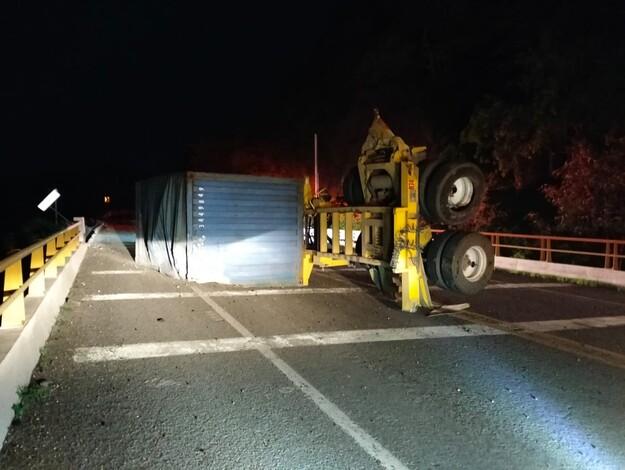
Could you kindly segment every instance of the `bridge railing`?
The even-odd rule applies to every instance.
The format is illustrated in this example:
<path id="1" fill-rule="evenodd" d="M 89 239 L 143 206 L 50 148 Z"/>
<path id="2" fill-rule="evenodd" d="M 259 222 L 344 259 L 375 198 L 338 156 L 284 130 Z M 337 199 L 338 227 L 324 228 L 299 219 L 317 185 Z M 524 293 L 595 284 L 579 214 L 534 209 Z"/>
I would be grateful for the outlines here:
<path id="1" fill-rule="evenodd" d="M 576 264 L 592 267 L 601 267 L 605 269 L 620 270 L 625 251 L 625 240 L 537 235 L 526 235 L 503 233 L 495 233 L 485 232 L 484 234 L 490 237 L 497 256 L 518 257 L 526 257 L 546 262 L 557 262 L 567 264 Z"/>
<path id="2" fill-rule="evenodd" d="M 80 230 L 84 223 L 78 222 L 63 230 L 26 248 L 19 251 L 0 261 L 0 288 L 2 292 L 0 308 L 0 329 L 22 326 L 25 322 L 25 297 L 42 297 L 45 293 L 45 280 L 57 278 L 57 269 L 65 265 L 67 259 L 78 247 L 80 243 Z"/>
<path id="3" fill-rule="evenodd" d="M 486 232 L 480 232 L 490 238 L 495 251 L 495 256 L 501 256 L 511 258 L 531 259 L 550 263 L 555 262 L 559 263 L 602 268 L 620 271 L 625 265 L 625 240 L 538 235 Z M 443 230 L 432 230 L 439 233 Z"/>

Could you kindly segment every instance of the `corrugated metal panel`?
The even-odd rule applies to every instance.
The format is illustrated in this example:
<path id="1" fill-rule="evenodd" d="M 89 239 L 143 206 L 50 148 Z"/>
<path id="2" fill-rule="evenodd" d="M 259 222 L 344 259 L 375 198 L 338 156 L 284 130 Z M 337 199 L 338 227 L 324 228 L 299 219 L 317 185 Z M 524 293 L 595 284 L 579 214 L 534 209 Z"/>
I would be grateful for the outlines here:
<path id="1" fill-rule="evenodd" d="M 248 285 L 295 285 L 301 282 L 302 245 L 302 194 L 301 183 L 296 180 L 271 178 L 203 176 L 193 173 L 189 185 L 191 208 L 191 250 L 189 262 L 189 277 L 204 282 L 215 282 Z"/>

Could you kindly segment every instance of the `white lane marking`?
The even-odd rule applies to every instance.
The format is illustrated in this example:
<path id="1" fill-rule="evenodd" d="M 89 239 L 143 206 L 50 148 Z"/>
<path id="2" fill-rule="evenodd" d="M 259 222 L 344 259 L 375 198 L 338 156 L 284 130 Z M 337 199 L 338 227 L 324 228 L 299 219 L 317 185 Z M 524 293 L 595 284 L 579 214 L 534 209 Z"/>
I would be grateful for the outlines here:
<path id="1" fill-rule="evenodd" d="M 203 295 L 214 297 L 256 296 L 277 295 L 319 294 L 338 294 L 362 292 L 360 288 L 297 288 L 293 289 L 262 289 L 222 291 L 206 291 Z M 95 294 L 86 296 L 81 300 L 86 301 L 102 301 L 158 299 L 185 298 L 196 297 L 195 293 L 187 292 L 163 292 L 161 293 L 129 293 L 107 294 Z"/>
<path id="2" fill-rule="evenodd" d="M 76 348 L 74 356 L 74 362 L 95 362 L 163 357 L 184 355 L 217 353 L 243 351 L 265 347 L 271 349 L 333 345 L 449 338 L 511 334 L 504 331 L 477 324 L 467 324 L 456 326 L 441 326 L 383 329 L 334 331 L 258 337 L 226 338 L 222 339 L 133 344 L 118 346 Z M 610 317 L 581 318 L 565 320 L 555 320 L 505 323 L 510 329 L 527 332 L 551 332 L 620 326 L 625 326 L 625 316 Z"/>
<path id="3" fill-rule="evenodd" d="M 407 469 L 407 467 L 389 451 L 382 446 L 379 442 L 354 422 L 341 410 L 285 362 L 281 359 L 267 347 L 262 345 L 255 348 L 276 367 L 297 387 L 327 415 L 330 419 L 357 442 L 366 453 L 379 462 L 382 467 L 389 469 Z M 254 335 L 199 288 L 195 286 L 190 286 L 198 295 L 244 337 L 255 339 Z"/>
<path id="4" fill-rule="evenodd" d="M 98 271 L 92 271 L 91 274 L 96 275 L 109 275 L 128 274 L 133 274 L 144 273 L 147 271 L 131 270 L 102 270 Z"/>
<path id="5" fill-rule="evenodd" d="M 74 361 L 79 363 L 150 358 L 186 355 L 243 351 L 257 348 L 261 342 L 247 337 L 237 337 L 214 340 L 180 341 L 173 342 L 129 344 L 120 346 L 77 348 L 74 355 Z"/>
<path id="6" fill-rule="evenodd" d="M 271 295 L 323 294 L 338 294 L 362 292 L 362 289 L 350 287 L 351 288 L 304 288 L 282 289 L 261 289 L 222 291 L 208 291 L 203 294 L 212 297 L 254 296 Z"/>
<path id="7" fill-rule="evenodd" d="M 309 333 L 260 337 L 226 338 L 222 339 L 133 344 L 118 346 L 77 348 L 74 355 L 74 362 L 95 362 L 137 359 L 184 355 L 217 353 L 241 351 L 265 347 L 271 349 L 298 347 L 399 341 L 506 334 L 501 331 L 479 325 L 469 324 L 460 326 L 444 326 L 342 331 Z"/>
<path id="8" fill-rule="evenodd" d="M 346 287 L 344 288 L 313 288 L 269 289 L 232 290 L 212 291 L 207 291 L 202 294 L 211 297 L 228 297 L 251 296 L 286 295 L 315 294 L 345 294 L 350 293 L 363 292 L 363 289 L 356 287 Z M 107 294 L 98 294 L 88 295 L 83 298 L 83 301 L 102 301 L 158 299 L 183 298 L 195 297 L 195 294 L 187 292 L 163 292 L 161 293 L 129 293 Z M 545 287 L 566 287 L 569 285 L 564 284 L 532 283 L 526 283 L 522 284 L 495 284 L 486 286 L 486 289 L 515 289 Z M 434 286 L 430 289 L 437 290 L 438 288 Z"/>
<path id="9" fill-rule="evenodd" d="M 560 331 L 610 327 L 621 326 L 625 326 L 625 316 L 607 316 L 605 317 L 592 317 L 572 319 L 560 320 L 534 321 L 530 322 L 516 322 L 510 323 L 511 327 L 516 327 L 525 330 L 539 332 Z"/>
<path id="10" fill-rule="evenodd" d="M 85 296 L 82 300 L 85 301 L 104 301 L 127 300 L 139 300 L 160 299 L 183 298 L 197 297 L 194 293 L 186 292 L 164 292 L 162 293 L 131 293 L 109 294 L 97 294 Z"/>
<path id="11" fill-rule="evenodd" d="M 571 287 L 571 284 L 562 283 L 495 283 L 489 284 L 484 289 L 518 289 L 541 288 L 548 288 L 567 287 Z"/>

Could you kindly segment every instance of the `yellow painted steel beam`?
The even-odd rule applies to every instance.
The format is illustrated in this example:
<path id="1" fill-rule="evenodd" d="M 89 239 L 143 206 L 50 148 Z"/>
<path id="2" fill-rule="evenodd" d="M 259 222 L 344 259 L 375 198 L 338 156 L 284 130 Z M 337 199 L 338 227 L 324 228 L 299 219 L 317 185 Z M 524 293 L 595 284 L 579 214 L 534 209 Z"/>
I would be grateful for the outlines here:
<path id="1" fill-rule="evenodd" d="M 344 251 L 345 255 L 353 255 L 353 223 L 354 213 L 345 213 L 345 244 Z"/>
<path id="2" fill-rule="evenodd" d="M 420 249 L 431 240 L 431 228 L 426 225 L 420 226 L 418 211 L 418 184 L 419 180 L 418 167 L 410 161 L 401 161 L 401 207 L 394 209 L 393 229 L 394 249 L 391 264 L 393 268 L 393 272 L 401 275 L 401 296 L 402 310 L 413 312 L 419 307 L 433 308 L 432 303 Z"/>
<path id="3" fill-rule="evenodd" d="M 327 252 L 327 218 L 326 214 L 319 214 L 319 242 L 318 247 L 321 252 Z"/>
<path id="4" fill-rule="evenodd" d="M 332 214 L 332 253 L 336 254 L 340 253 L 340 214 L 336 212 Z"/>
<path id="5" fill-rule="evenodd" d="M 323 267 L 331 267 L 348 266 L 350 262 L 346 259 L 338 259 L 330 257 L 318 256 L 314 256 L 314 264 Z"/>
<path id="6" fill-rule="evenodd" d="M 302 264 L 302 286 L 308 286 L 310 277 L 314 264 L 313 255 L 309 253 L 304 253 Z"/>

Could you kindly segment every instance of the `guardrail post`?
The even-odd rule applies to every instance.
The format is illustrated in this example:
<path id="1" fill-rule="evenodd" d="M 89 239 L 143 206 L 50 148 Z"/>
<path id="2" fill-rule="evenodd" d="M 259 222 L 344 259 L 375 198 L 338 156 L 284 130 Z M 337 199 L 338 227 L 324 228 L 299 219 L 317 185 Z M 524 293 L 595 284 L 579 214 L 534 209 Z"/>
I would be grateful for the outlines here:
<path id="1" fill-rule="evenodd" d="M 57 251 L 62 251 L 65 246 L 65 236 L 66 235 L 62 234 L 56 238 L 56 245 Z M 56 259 L 56 265 L 61 267 L 65 265 L 65 257 L 63 253 L 61 253 Z"/>
<path id="2" fill-rule="evenodd" d="M 45 275 L 42 273 L 38 273 L 28 287 L 28 296 L 40 297 L 45 294 Z M 30 276 L 33 276 L 40 268 L 44 266 L 44 247 L 42 246 L 32 252 L 30 263 Z"/>
<path id="3" fill-rule="evenodd" d="M 16 297 L 0 317 L 1 327 L 13 327 L 22 326 L 25 321 L 25 312 L 24 295 L 23 293 Z M 5 270 L 5 274 L 3 290 L 3 301 L 7 300 L 11 293 L 19 289 L 23 284 L 21 259 L 19 259 Z"/>
<path id="4" fill-rule="evenodd" d="M 85 238 L 86 236 L 85 231 L 86 233 L 85 222 L 85 218 L 83 217 L 74 217 L 73 219 L 74 221 L 79 223 L 80 224 L 78 228 L 76 229 L 78 234 L 80 234 L 80 241 L 81 243 L 86 241 Z"/>
<path id="5" fill-rule="evenodd" d="M 56 239 L 51 239 L 46 245 L 44 258 L 46 262 L 53 258 L 57 252 L 56 245 Z M 57 277 L 57 265 L 55 260 L 46 267 L 44 271 L 44 277 L 53 279 Z"/>
<path id="6" fill-rule="evenodd" d="M 551 240 L 552 239 L 548 238 L 544 241 L 546 241 L 546 262 L 552 262 L 551 242 Z"/>
<path id="7" fill-rule="evenodd" d="M 611 266 L 611 260 L 612 262 L 611 255 L 612 253 L 611 246 L 612 245 L 608 240 L 605 245 L 604 270 L 605 269 L 609 269 L 613 266 Z"/>
<path id="8" fill-rule="evenodd" d="M 500 240 L 499 235 L 497 235 L 493 234 L 492 236 L 491 234 L 491 244 L 494 248 L 495 252 L 495 256 L 500 256 Z"/>
<path id="9" fill-rule="evenodd" d="M 619 244 L 616 242 L 607 242 L 605 249 L 606 253 L 605 260 L 605 269 L 612 269 L 616 271 L 621 270 L 621 261 L 619 258 Z"/>
<path id="10" fill-rule="evenodd" d="M 540 241 L 540 245 L 539 260 L 542 262 L 546 261 L 546 254 L 545 250 L 546 246 L 546 240 L 543 238 L 541 238 Z"/>

